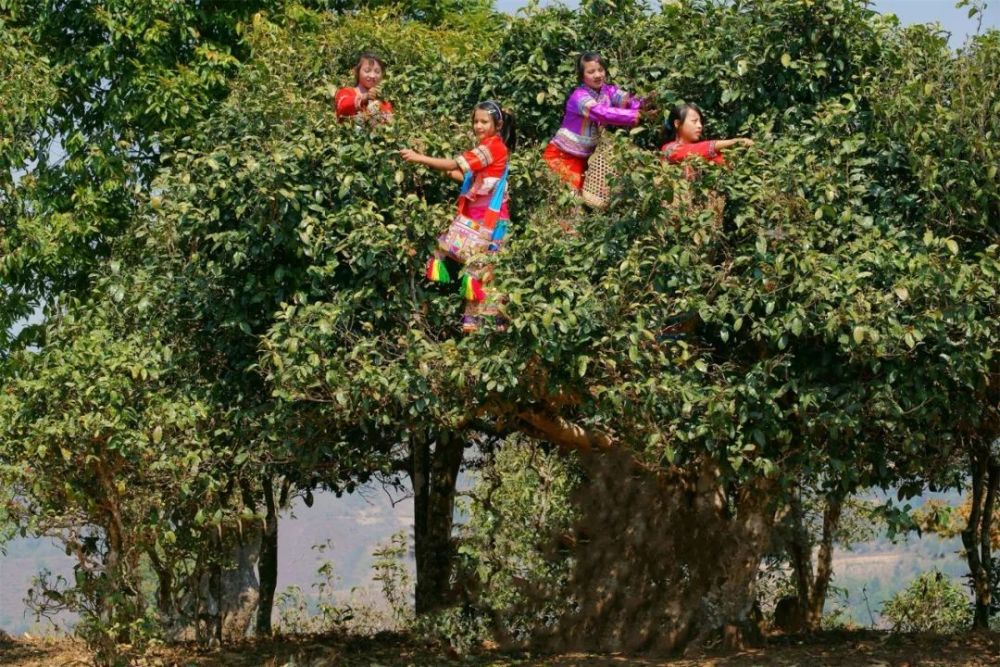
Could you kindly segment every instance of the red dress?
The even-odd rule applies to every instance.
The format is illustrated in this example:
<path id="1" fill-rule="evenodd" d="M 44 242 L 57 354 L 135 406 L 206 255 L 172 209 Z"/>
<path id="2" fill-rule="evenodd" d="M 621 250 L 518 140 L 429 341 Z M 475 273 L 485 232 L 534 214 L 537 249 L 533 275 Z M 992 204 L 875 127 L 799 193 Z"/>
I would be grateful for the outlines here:
<path id="1" fill-rule="evenodd" d="M 667 159 L 672 163 L 679 163 L 691 156 L 696 156 L 715 164 L 724 165 L 725 161 L 721 153 L 717 150 L 715 141 L 704 141 L 684 144 L 676 141 L 666 143 L 661 149 Z"/>
<path id="2" fill-rule="evenodd" d="M 677 141 L 667 142 L 661 149 L 664 156 L 670 163 L 675 164 L 683 162 L 693 156 L 717 165 L 725 165 L 725 161 L 714 140 L 691 143 L 681 143 Z M 688 180 L 696 180 L 698 176 L 698 170 L 690 165 L 685 165 L 685 175 Z"/>
<path id="3" fill-rule="evenodd" d="M 508 161 L 508 149 L 499 135 L 490 135 L 474 148 L 458 156 L 456 160 L 463 174 L 472 174 L 469 190 L 460 195 L 457 205 L 457 212 L 446 232 L 439 237 L 439 251 L 464 264 L 477 254 L 489 251 L 497 222 L 509 220 L 507 183 L 501 183 Z M 496 187 L 505 187 L 500 207 L 494 215 L 490 215 L 490 203 Z"/>
<path id="4" fill-rule="evenodd" d="M 338 117 L 343 118 L 351 117 L 360 114 L 366 117 L 378 115 L 385 117 L 391 116 L 393 112 L 392 105 L 387 101 L 370 101 L 362 108 L 361 96 L 362 92 L 358 87 L 346 87 L 338 90 L 334 98 L 334 107 Z"/>

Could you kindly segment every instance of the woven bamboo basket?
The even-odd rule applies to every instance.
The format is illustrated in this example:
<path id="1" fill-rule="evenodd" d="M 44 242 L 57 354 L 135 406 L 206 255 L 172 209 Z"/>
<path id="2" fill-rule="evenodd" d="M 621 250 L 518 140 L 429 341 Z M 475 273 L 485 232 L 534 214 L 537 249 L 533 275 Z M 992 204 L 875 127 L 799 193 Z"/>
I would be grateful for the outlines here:
<path id="1" fill-rule="evenodd" d="M 596 148 L 588 161 L 588 167 L 584 179 L 581 196 L 586 204 L 597 209 L 603 209 L 607 207 L 610 197 L 610 188 L 608 184 L 608 178 L 611 174 L 612 142 L 602 128 L 599 132 Z"/>

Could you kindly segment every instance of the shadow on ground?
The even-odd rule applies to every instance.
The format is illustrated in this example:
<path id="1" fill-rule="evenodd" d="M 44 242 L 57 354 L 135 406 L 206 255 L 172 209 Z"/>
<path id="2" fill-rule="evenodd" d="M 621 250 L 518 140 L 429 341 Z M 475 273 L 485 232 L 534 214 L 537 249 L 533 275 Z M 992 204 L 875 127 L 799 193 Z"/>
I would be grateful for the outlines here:
<path id="1" fill-rule="evenodd" d="M 764 647 L 733 653 L 720 653 L 710 649 L 697 656 L 666 658 L 609 654 L 602 655 L 575 653 L 555 655 L 491 652 L 462 656 L 443 651 L 406 637 L 348 638 L 337 636 L 299 637 L 247 642 L 212 650 L 190 646 L 173 646 L 159 649 L 134 667 L 433 667 L 449 665 L 476 667 L 720 667 L 808 667 L 817 666 L 856 667 L 971 667 L 1000 666 L 1000 633 L 982 633 L 950 636 L 930 635 L 903 635 L 864 631 L 825 633 L 809 636 L 771 637 Z M 18 640 L 0 643 L 0 667 L 77 667 L 92 664 L 83 646 L 73 641 Z"/>

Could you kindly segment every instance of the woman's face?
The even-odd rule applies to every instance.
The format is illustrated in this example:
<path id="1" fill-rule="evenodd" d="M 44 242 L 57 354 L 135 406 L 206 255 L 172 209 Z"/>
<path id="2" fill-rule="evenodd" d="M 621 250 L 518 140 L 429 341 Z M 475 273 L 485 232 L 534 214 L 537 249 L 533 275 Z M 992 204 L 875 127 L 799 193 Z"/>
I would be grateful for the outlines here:
<path id="1" fill-rule="evenodd" d="M 476 137 L 480 141 L 487 137 L 496 133 L 494 121 L 489 112 L 483 109 L 475 109 L 473 119 L 473 130 Z"/>
<path id="2" fill-rule="evenodd" d="M 601 88 L 605 81 L 606 75 L 606 71 L 599 61 L 587 61 L 583 65 L 583 83 L 587 86 L 596 90 Z"/>
<path id="3" fill-rule="evenodd" d="M 687 113 L 683 121 L 679 120 L 674 121 L 675 130 L 677 131 L 677 139 L 683 143 L 692 143 L 700 141 L 703 129 L 701 115 L 693 109 L 688 109 Z"/>
<path id="4" fill-rule="evenodd" d="M 376 61 L 365 59 L 360 63 L 358 71 L 358 83 L 366 89 L 370 89 L 378 85 L 381 81 L 383 77 L 382 67 Z"/>

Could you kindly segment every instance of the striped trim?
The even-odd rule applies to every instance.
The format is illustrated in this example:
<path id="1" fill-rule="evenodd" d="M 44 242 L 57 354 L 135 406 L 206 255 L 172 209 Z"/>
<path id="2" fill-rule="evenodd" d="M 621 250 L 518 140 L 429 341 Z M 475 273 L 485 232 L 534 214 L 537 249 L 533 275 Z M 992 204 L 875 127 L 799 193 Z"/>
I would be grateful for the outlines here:
<path id="1" fill-rule="evenodd" d="M 597 141 L 596 137 L 577 134 L 565 128 L 560 128 L 556 134 L 552 141 L 560 148 L 568 153 L 579 156 L 588 156 L 594 151 Z"/>

